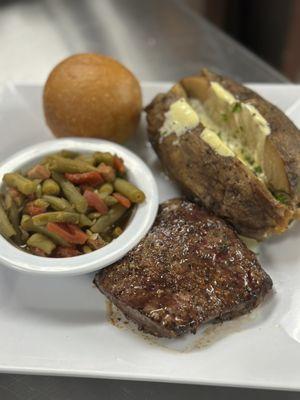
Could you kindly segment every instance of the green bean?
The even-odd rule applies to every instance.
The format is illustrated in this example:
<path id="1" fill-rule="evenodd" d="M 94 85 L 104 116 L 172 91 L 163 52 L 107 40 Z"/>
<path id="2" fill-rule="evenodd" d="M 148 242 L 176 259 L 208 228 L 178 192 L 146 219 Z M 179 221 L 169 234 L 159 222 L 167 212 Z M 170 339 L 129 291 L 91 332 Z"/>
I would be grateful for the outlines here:
<path id="1" fill-rule="evenodd" d="M 95 234 L 88 238 L 87 243 L 92 250 L 96 250 L 106 245 L 107 243 L 108 242 L 104 240 L 103 237 L 98 234 Z"/>
<path id="2" fill-rule="evenodd" d="M 112 184 L 110 183 L 105 183 L 99 188 L 98 192 L 101 193 L 109 195 L 112 193 L 113 193 L 114 188 Z"/>
<path id="3" fill-rule="evenodd" d="M 123 232 L 122 228 L 120 226 L 116 226 L 118 227 L 115 227 L 112 233 L 113 237 L 116 238 L 122 234 Z"/>
<path id="4" fill-rule="evenodd" d="M 48 164 L 48 160 L 50 156 L 49 155 L 45 156 L 42 160 L 41 159 L 39 163 L 42 165 L 44 165 L 49 171 Z"/>
<path id="5" fill-rule="evenodd" d="M 60 192 L 60 188 L 58 184 L 52 179 L 46 179 L 42 184 L 42 193 L 45 195 L 58 195 Z"/>
<path id="6" fill-rule="evenodd" d="M 11 222 L 15 229 L 16 231 L 16 227 L 20 226 L 19 225 L 20 220 L 19 216 L 19 212 L 17 207 L 13 200 L 8 210 L 8 215 Z"/>
<path id="7" fill-rule="evenodd" d="M 21 244 L 23 243 L 22 236 L 22 232 L 21 232 L 19 224 L 20 224 L 20 214 L 18 209 L 14 201 L 12 201 L 11 205 L 8 210 L 8 216 L 11 223 L 16 232 L 16 235 L 14 236 L 14 240 L 17 244 Z"/>
<path id="8" fill-rule="evenodd" d="M 31 217 L 29 215 L 25 214 L 23 214 L 21 218 L 20 226 L 25 230 L 28 230 L 30 225 L 31 225 L 32 221 Z"/>
<path id="9" fill-rule="evenodd" d="M 102 239 L 107 243 L 110 243 L 113 239 L 113 237 L 107 232 L 100 234 L 102 235 Z"/>
<path id="10" fill-rule="evenodd" d="M 27 240 L 29 236 L 29 233 L 22 228 L 20 226 L 19 230 L 20 228 L 21 236 L 21 241 L 23 245 Z"/>
<path id="11" fill-rule="evenodd" d="M 104 199 L 104 201 L 108 207 L 110 207 L 118 203 L 118 201 L 115 197 L 108 195 L 110 196 L 106 196 Z"/>
<path id="12" fill-rule="evenodd" d="M 1 200 L 0 202 L 0 231 L 2 235 L 9 238 L 12 236 L 16 235 L 16 232 L 7 215 L 4 209 Z"/>
<path id="13" fill-rule="evenodd" d="M 15 188 L 20 192 L 26 195 L 27 196 L 31 194 L 35 193 L 37 185 L 37 184 L 29 179 L 22 176 L 21 174 L 17 173 L 6 173 L 3 178 L 6 184 L 11 187 Z"/>
<path id="14" fill-rule="evenodd" d="M 98 195 L 102 200 L 106 200 L 104 199 L 109 195 L 106 193 L 102 193 L 104 192 L 100 193 L 98 191 Z"/>
<path id="15" fill-rule="evenodd" d="M 92 252 L 92 250 L 89 246 L 85 245 L 83 247 L 83 252 L 86 254 Z"/>
<path id="16" fill-rule="evenodd" d="M 55 155 L 57 155 L 62 157 L 67 158 L 73 159 L 79 156 L 79 153 L 69 150 L 63 149 L 65 150 L 62 150 Z"/>
<path id="17" fill-rule="evenodd" d="M 42 197 L 42 185 L 40 184 L 38 184 L 36 190 L 36 194 L 38 198 Z"/>
<path id="18" fill-rule="evenodd" d="M 125 196 L 132 202 L 135 203 L 142 203 L 145 199 L 145 194 L 134 185 L 127 181 L 127 180 L 119 178 L 116 178 L 114 182 L 114 186 L 116 191 Z"/>
<path id="19" fill-rule="evenodd" d="M 63 222 L 68 223 L 79 224 L 80 216 L 79 214 L 73 212 L 55 211 L 53 212 L 49 212 L 40 214 L 33 217 L 32 218 L 33 223 L 37 225 L 45 225 L 50 222 L 57 222 L 61 223 Z"/>
<path id="20" fill-rule="evenodd" d="M 97 169 L 86 162 L 81 160 L 75 159 L 69 159 L 57 156 L 53 157 L 49 157 L 49 169 L 52 171 L 63 173 L 81 173 L 93 171 L 97 171 Z"/>
<path id="21" fill-rule="evenodd" d="M 45 199 L 39 198 L 35 200 L 34 200 L 33 204 L 38 207 L 42 208 L 43 209 L 47 209 L 49 205 L 49 201 L 48 203 Z"/>
<path id="22" fill-rule="evenodd" d="M 114 161 L 114 157 L 111 153 L 107 152 L 95 152 L 93 155 L 94 159 L 96 164 L 104 163 L 108 165 L 113 166 Z"/>
<path id="23" fill-rule="evenodd" d="M 40 233 L 48 237 L 55 243 L 58 245 L 65 247 L 69 247 L 71 245 L 61 237 L 55 233 L 53 232 L 48 231 L 47 228 L 43 227 L 44 226 L 35 225 L 32 220 L 32 218 L 27 215 L 23 215 L 21 222 L 21 227 L 23 230 L 33 232 Z"/>
<path id="24" fill-rule="evenodd" d="M 78 212 L 81 213 L 85 213 L 87 209 L 88 205 L 86 200 L 79 192 L 73 184 L 69 181 L 63 178 L 60 174 L 53 172 L 52 175 L 54 179 L 60 186 L 64 194 L 71 204 L 73 204 Z"/>
<path id="25" fill-rule="evenodd" d="M 91 220 L 96 219 L 98 219 L 102 214 L 98 212 L 92 212 L 88 214 L 88 216 Z"/>
<path id="26" fill-rule="evenodd" d="M 91 226 L 93 225 L 93 222 L 84 214 L 79 214 L 79 225 L 80 227 Z"/>
<path id="27" fill-rule="evenodd" d="M 21 193 L 15 189 L 13 188 L 8 188 L 7 192 L 11 197 L 14 201 L 18 207 L 21 207 L 23 204 L 25 200 L 25 196 Z"/>
<path id="28" fill-rule="evenodd" d="M 38 248 L 48 255 L 50 255 L 52 252 L 56 247 L 55 243 L 53 243 L 50 239 L 43 235 L 39 233 L 33 233 L 35 234 L 31 235 L 27 241 L 27 245 L 29 246 Z"/>
<path id="29" fill-rule="evenodd" d="M 6 210 L 9 220 L 11 223 L 16 232 L 14 239 L 17 242 L 21 242 L 21 233 L 19 227 L 20 220 L 19 215 L 19 211 L 17 206 L 12 197 L 8 192 L 7 194 L 6 192 L 4 204 L 5 203 Z"/>
<path id="30" fill-rule="evenodd" d="M 4 205 L 6 210 L 10 208 L 11 207 L 13 203 L 13 199 L 11 195 L 9 194 L 11 193 L 6 193 L 4 199 Z"/>
<path id="31" fill-rule="evenodd" d="M 47 201 L 52 208 L 57 211 L 63 211 L 74 212 L 74 208 L 66 199 L 54 196 L 48 195 L 44 195 L 43 198 L 46 202 Z"/>
<path id="32" fill-rule="evenodd" d="M 76 160 L 80 160 L 85 162 L 89 164 L 90 165 L 94 166 L 95 165 L 95 161 L 93 155 L 81 155 L 77 157 Z"/>
<path id="33" fill-rule="evenodd" d="M 104 232 L 110 228 L 115 222 L 117 222 L 126 211 L 126 208 L 119 204 L 113 206 L 112 207 L 108 212 L 108 213 L 100 217 L 96 222 L 91 228 L 91 231 L 95 233 L 100 233 Z"/>

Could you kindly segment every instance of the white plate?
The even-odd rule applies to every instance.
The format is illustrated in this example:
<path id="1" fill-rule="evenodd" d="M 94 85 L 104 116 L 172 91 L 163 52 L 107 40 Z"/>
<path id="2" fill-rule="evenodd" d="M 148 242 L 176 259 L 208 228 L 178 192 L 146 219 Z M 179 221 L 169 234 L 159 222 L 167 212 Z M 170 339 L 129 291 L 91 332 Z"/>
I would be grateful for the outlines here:
<path id="1" fill-rule="evenodd" d="M 260 254 L 261 263 L 274 280 L 274 294 L 250 315 L 216 327 L 209 327 L 203 335 L 190 335 L 178 340 L 155 340 L 140 334 L 125 326 L 122 330 L 108 322 L 105 298 L 92 285 L 92 274 L 76 277 L 46 279 L 38 276 L 31 276 L 0 268 L 0 370 L 8 372 L 81 376 L 223 385 L 300 390 L 300 263 L 299 242 L 300 224 L 295 224 L 290 232 L 279 238 L 270 240 L 262 246 Z M 41 86 L 7 86 L 0 100 L 0 127 L 1 137 L 0 158 L 4 158 L 25 146 L 51 137 L 43 122 L 41 106 Z M 143 126 L 139 136 L 129 144 L 148 164 L 156 174 L 161 200 L 179 195 L 174 185 L 164 177 L 157 159 L 152 150 L 145 142 Z M 255 89 L 285 110 L 300 96 L 299 86 L 255 85 Z M 143 86 L 145 104 L 157 92 L 166 88 L 168 84 L 148 83 Z"/>

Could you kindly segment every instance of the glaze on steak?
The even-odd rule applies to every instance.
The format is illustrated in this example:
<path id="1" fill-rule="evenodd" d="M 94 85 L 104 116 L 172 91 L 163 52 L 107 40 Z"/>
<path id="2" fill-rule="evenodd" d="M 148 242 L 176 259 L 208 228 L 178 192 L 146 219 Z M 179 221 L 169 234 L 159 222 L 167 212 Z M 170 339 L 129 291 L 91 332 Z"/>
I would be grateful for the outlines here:
<path id="1" fill-rule="evenodd" d="M 96 286 L 130 319 L 137 323 L 141 329 L 156 336 L 169 337 L 179 336 L 189 331 L 195 333 L 199 326 L 209 321 L 224 321 L 248 312 L 258 305 L 266 294 L 272 287 L 272 280 L 261 267 L 254 253 L 250 251 L 225 222 L 194 203 L 180 199 L 172 199 L 161 204 L 155 223 L 145 238 L 121 260 L 97 273 L 95 279 Z"/>

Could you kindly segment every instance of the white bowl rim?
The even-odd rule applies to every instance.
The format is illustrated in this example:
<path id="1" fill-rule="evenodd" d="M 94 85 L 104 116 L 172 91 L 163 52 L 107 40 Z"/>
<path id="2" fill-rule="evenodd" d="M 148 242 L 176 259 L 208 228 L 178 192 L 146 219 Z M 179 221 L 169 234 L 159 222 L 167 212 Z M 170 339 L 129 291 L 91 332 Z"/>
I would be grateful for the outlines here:
<path id="1" fill-rule="evenodd" d="M 156 216 L 159 202 L 158 189 L 154 176 L 142 159 L 125 147 L 110 141 L 98 139 L 84 139 L 71 137 L 66 139 L 57 139 L 39 143 L 18 152 L 4 161 L 0 165 L 0 183 L 5 173 L 14 171 L 49 154 L 65 149 L 84 152 L 99 151 L 109 151 L 115 153 L 124 159 L 131 180 L 141 188 L 146 194 L 146 201 L 138 206 L 122 235 L 103 248 L 84 255 L 65 258 L 49 258 L 32 255 L 19 249 L 9 242 L 0 233 L 0 261 L 8 267 L 14 269 L 35 274 L 52 275 L 77 275 L 92 272 L 103 268 L 118 260 L 139 243 L 151 227 Z"/>

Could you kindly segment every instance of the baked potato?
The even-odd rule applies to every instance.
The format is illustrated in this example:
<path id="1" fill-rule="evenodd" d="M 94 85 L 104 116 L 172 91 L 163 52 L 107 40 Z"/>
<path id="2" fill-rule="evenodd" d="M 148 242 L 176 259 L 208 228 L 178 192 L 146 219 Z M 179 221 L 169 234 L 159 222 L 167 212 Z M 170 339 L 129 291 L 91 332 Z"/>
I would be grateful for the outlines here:
<path id="1" fill-rule="evenodd" d="M 168 174 L 180 184 L 186 194 L 200 202 L 234 226 L 240 234 L 259 240 L 263 239 L 274 233 L 280 233 L 286 230 L 291 221 L 299 216 L 300 176 L 300 135 L 296 126 L 276 107 L 251 90 L 232 80 L 215 74 L 204 69 L 200 74 L 184 78 L 164 94 L 158 94 L 146 108 L 149 139 Z"/>

